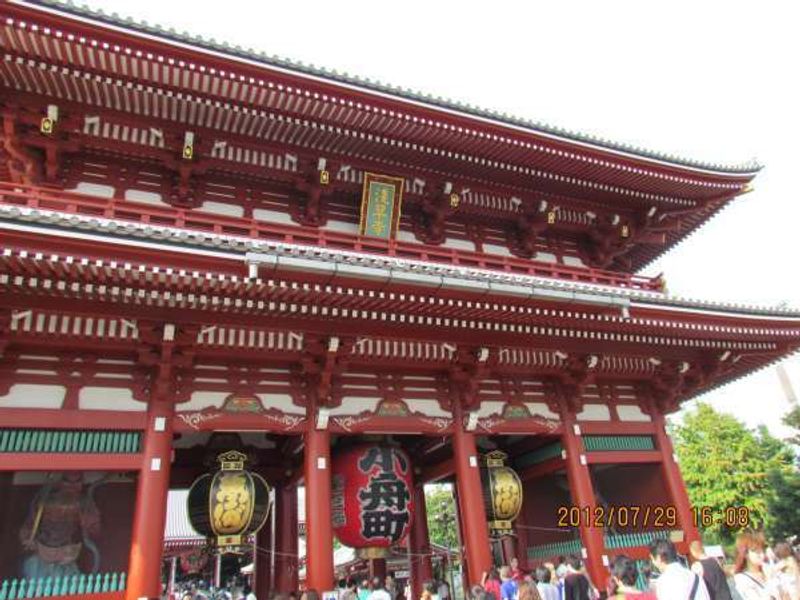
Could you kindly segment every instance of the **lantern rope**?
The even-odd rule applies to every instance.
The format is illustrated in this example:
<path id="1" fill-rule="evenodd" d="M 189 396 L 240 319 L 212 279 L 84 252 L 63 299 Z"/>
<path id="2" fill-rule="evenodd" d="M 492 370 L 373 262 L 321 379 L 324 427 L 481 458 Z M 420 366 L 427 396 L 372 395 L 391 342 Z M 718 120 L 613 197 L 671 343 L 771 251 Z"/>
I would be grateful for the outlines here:
<path id="1" fill-rule="evenodd" d="M 514 527 L 521 529 L 533 530 L 553 532 L 561 532 L 565 534 L 572 534 L 572 528 L 558 527 L 548 527 L 528 525 L 515 524 Z"/>
<path id="2" fill-rule="evenodd" d="M 282 552 L 264 547 L 254 546 L 255 550 L 261 554 L 270 555 L 281 556 L 300 559 L 300 554 Z M 408 552 L 404 555 L 406 556 L 414 558 L 421 558 L 434 557 L 447 554 L 447 552 L 414 553 Z M 457 554 L 460 552 L 454 549 L 449 554 Z"/>

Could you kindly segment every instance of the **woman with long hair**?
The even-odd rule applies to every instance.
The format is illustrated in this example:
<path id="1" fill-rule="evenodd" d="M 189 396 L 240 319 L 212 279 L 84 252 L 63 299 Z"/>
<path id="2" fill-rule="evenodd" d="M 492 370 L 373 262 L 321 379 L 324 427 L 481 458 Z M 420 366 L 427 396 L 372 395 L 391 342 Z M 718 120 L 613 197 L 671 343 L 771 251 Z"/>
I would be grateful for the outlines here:
<path id="1" fill-rule="evenodd" d="M 765 543 L 763 534 L 755 532 L 746 532 L 739 535 L 736 542 L 736 557 L 734 567 L 734 583 L 736 588 L 743 600 L 787 600 L 787 597 L 780 592 L 778 582 L 774 579 L 768 579 L 764 571 L 765 555 Z"/>
<path id="2" fill-rule="evenodd" d="M 774 551 L 778 562 L 776 572 L 781 585 L 781 589 L 788 596 L 789 600 L 800 600 L 800 566 L 791 546 L 785 542 L 775 544 Z"/>

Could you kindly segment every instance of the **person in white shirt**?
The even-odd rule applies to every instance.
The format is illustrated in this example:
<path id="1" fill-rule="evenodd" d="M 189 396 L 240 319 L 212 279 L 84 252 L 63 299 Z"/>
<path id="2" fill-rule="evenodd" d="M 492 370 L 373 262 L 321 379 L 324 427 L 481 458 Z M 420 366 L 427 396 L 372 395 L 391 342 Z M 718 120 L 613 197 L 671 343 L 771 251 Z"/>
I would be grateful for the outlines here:
<path id="1" fill-rule="evenodd" d="M 253 592 L 250 586 L 245 586 L 243 590 L 243 595 L 245 600 L 256 600 L 256 596 Z"/>
<path id="2" fill-rule="evenodd" d="M 661 573 L 656 582 L 656 595 L 659 600 L 710 600 L 709 594 L 703 579 L 682 565 L 678 560 L 677 550 L 672 542 L 665 538 L 659 538 L 652 541 L 649 546 L 652 563 Z"/>
<path id="3" fill-rule="evenodd" d="M 449 586 L 445 580 L 441 580 L 438 587 L 438 596 L 439 600 L 449 600 L 450 594 Z"/>
<path id="4" fill-rule="evenodd" d="M 560 600 L 560 594 L 558 588 L 551 583 L 552 575 L 549 569 L 543 566 L 541 566 L 536 568 L 536 572 L 537 588 L 542 600 Z"/>
<path id="5" fill-rule="evenodd" d="M 390 594 L 386 590 L 384 586 L 384 581 L 379 577 L 374 577 L 372 581 L 372 591 L 369 596 L 367 600 L 393 600 Z"/>

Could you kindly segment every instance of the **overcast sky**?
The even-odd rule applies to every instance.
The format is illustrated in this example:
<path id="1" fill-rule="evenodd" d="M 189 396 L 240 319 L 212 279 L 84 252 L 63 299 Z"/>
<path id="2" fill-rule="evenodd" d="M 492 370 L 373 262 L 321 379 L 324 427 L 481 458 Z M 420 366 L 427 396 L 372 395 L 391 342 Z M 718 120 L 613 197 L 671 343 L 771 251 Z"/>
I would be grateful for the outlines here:
<path id="1" fill-rule="evenodd" d="M 94 0 L 89 5 L 165 26 L 374 79 L 657 150 L 717 162 L 740 163 L 756 157 L 765 168 L 755 181 L 755 191 L 737 200 L 694 235 L 643 272 L 652 275 L 664 271 L 671 293 L 692 297 L 773 305 L 782 301 L 800 307 L 800 282 L 797 265 L 800 208 L 793 179 L 800 169 L 800 94 L 797 75 L 800 44 L 793 2 L 677 1 L 663 2 L 533 2 L 409 0 L 402 2 L 212 1 Z M 762 422 L 779 435 L 786 433 L 779 418 L 789 408 L 772 367 L 702 397 L 754 426 Z M 800 395 L 800 360 L 796 356 L 785 363 Z"/>

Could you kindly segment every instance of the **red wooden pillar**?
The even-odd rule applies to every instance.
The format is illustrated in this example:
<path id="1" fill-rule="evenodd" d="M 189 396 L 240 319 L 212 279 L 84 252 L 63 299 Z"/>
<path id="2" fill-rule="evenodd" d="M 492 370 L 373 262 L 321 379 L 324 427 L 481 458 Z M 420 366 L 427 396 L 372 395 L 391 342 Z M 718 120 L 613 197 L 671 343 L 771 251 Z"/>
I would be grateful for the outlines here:
<path id="1" fill-rule="evenodd" d="M 661 466 L 668 494 L 677 512 L 679 521 L 684 533 L 684 538 L 687 543 L 700 539 L 699 531 L 695 525 L 690 502 L 684 481 L 678 465 L 671 440 L 667 433 L 664 414 L 654 406 L 652 413 L 657 445 L 661 453 Z"/>
<path id="2" fill-rule="evenodd" d="M 273 540 L 273 523 L 275 506 L 272 511 L 263 527 L 257 532 L 256 537 L 254 560 L 254 590 L 257 597 L 269 598 L 272 586 L 272 582 L 273 574 L 272 570 L 273 558 L 275 547 Z"/>
<path id="3" fill-rule="evenodd" d="M 456 477 L 458 490 L 458 507 L 462 525 L 463 540 L 468 568 L 468 590 L 472 585 L 480 584 L 483 573 L 489 571 L 492 565 L 487 519 L 484 508 L 478 457 L 474 434 L 464 432 L 460 407 L 457 403 L 454 412 L 454 433 L 452 439 Z"/>
<path id="4" fill-rule="evenodd" d="M 568 480 L 572 497 L 573 505 L 579 507 L 582 513 L 588 506 L 588 514 L 593 515 L 596 505 L 596 500 L 588 466 L 583 441 L 580 435 L 580 428 L 575 419 L 574 415 L 565 410 L 563 421 L 564 432 L 562 436 L 562 444 L 566 454 L 566 463 Z M 607 569 L 603 566 L 604 543 L 603 528 L 589 526 L 585 523 L 581 523 L 580 532 L 582 544 L 586 552 L 584 558 L 588 573 L 594 585 L 599 589 L 604 589 L 608 575 Z"/>
<path id="5" fill-rule="evenodd" d="M 433 572 L 427 518 L 424 489 L 424 485 L 417 485 L 414 489 L 414 502 L 416 509 L 416 513 L 410 533 L 408 542 L 412 599 L 417 599 L 421 597 L 424 583 L 433 580 Z"/>
<path id="6" fill-rule="evenodd" d="M 275 551 L 274 587 L 277 592 L 284 593 L 296 592 L 298 588 L 298 567 L 299 563 L 298 552 L 298 501 L 296 485 L 284 485 L 276 493 Z M 255 596 L 261 597 L 260 593 Z"/>
<path id="7" fill-rule="evenodd" d="M 306 587 L 320 593 L 334 589 L 333 540 L 331 507 L 330 436 L 328 431 L 311 429 L 305 433 L 305 498 L 306 554 Z"/>
<path id="8" fill-rule="evenodd" d="M 130 550 L 126 596 L 126 600 L 159 599 L 161 592 L 161 571 L 172 448 L 172 421 L 174 406 L 170 401 L 153 400 L 149 408 L 146 428 L 143 435 L 143 460 L 139 473 Z"/>

